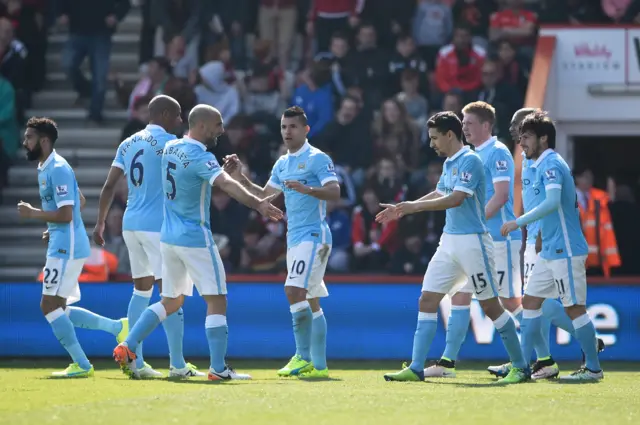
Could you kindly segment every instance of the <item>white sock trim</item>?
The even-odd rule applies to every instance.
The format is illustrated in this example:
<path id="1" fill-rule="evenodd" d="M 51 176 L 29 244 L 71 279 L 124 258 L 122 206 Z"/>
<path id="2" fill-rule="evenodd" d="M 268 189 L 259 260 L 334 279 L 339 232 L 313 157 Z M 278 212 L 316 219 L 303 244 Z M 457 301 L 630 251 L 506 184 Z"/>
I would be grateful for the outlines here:
<path id="1" fill-rule="evenodd" d="M 206 316 L 205 323 L 205 328 L 213 328 L 225 326 L 227 325 L 227 320 L 225 315 L 217 314 L 212 314 L 214 315 L 210 315 Z"/>
<path id="2" fill-rule="evenodd" d="M 533 310 L 525 309 L 523 311 L 523 319 L 533 319 L 542 316 L 542 309 Z"/>
<path id="3" fill-rule="evenodd" d="M 133 295 L 136 295 L 145 298 L 151 298 L 153 293 L 153 289 L 147 290 L 148 291 L 139 290 L 134 288 L 133 291 Z"/>
<path id="4" fill-rule="evenodd" d="M 513 311 L 510 313 L 512 314 L 514 318 L 524 311 L 522 305 L 520 305 Z"/>
<path id="5" fill-rule="evenodd" d="M 437 321 L 438 315 L 437 313 L 433 313 L 419 312 L 418 317 L 418 321 Z"/>
<path id="6" fill-rule="evenodd" d="M 65 314 L 69 317 L 70 317 L 71 311 L 71 309 L 74 307 L 67 306 L 64 311 Z"/>
<path id="7" fill-rule="evenodd" d="M 321 308 L 319 311 L 315 312 L 312 313 L 313 319 L 319 318 L 319 317 L 323 316 L 323 311 Z"/>
<path id="8" fill-rule="evenodd" d="M 45 315 L 46 320 L 50 323 L 51 323 L 65 314 L 65 312 L 62 308 L 58 308 L 53 311 Z"/>
<path id="9" fill-rule="evenodd" d="M 470 309 L 470 305 L 451 305 L 451 310 L 468 310 Z"/>
<path id="10" fill-rule="evenodd" d="M 504 311 L 502 315 L 501 315 L 494 321 L 493 321 L 495 329 L 500 329 L 504 327 L 509 321 L 511 317 L 507 311 Z"/>
<path id="11" fill-rule="evenodd" d="M 290 305 L 290 312 L 293 313 L 310 308 L 310 306 L 309 302 L 305 300 L 305 301 L 300 302 Z"/>
<path id="12" fill-rule="evenodd" d="M 155 313 L 161 322 L 165 320 L 167 316 L 167 313 L 165 307 L 160 303 L 162 302 L 157 302 L 149 307 L 149 309 Z"/>
<path id="13" fill-rule="evenodd" d="M 573 325 L 576 330 L 586 325 L 591 322 L 591 320 L 588 314 L 583 314 L 572 321 Z"/>

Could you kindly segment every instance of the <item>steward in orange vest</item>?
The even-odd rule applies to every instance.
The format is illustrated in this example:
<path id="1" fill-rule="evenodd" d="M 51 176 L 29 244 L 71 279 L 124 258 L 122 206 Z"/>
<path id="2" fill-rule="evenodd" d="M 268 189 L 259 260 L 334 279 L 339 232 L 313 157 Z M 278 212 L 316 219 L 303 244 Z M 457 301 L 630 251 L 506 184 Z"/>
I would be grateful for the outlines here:
<path id="1" fill-rule="evenodd" d="M 586 266 L 587 270 L 601 270 L 605 277 L 610 277 L 612 268 L 621 266 L 621 262 L 609 209 L 609 197 L 607 192 L 592 187 L 593 183 L 593 174 L 589 169 L 576 176 L 577 192 L 581 223 L 588 246 L 589 251 Z"/>

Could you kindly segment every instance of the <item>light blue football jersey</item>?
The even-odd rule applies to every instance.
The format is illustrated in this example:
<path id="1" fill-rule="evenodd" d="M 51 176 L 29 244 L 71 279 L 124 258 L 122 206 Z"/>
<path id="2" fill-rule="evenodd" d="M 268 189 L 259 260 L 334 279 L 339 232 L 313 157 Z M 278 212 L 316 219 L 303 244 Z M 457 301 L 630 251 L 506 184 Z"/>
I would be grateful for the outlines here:
<path id="1" fill-rule="evenodd" d="M 509 182 L 509 193 L 508 200 L 496 214 L 487 220 L 487 226 L 494 241 L 505 241 L 507 239 L 501 235 L 500 229 L 505 222 L 515 220 L 515 216 L 513 210 L 513 201 L 515 170 L 513 158 L 507 146 L 500 142 L 494 137 L 476 148 L 476 152 L 481 158 L 484 165 L 486 186 L 486 203 L 495 195 L 494 184 L 498 182 Z M 509 234 L 508 239 L 513 239 L 521 240 L 522 236 L 521 231 L 519 228 Z"/>
<path id="2" fill-rule="evenodd" d="M 561 201 L 558 209 L 540 219 L 540 227 L 542 235 L 542 250 L 540 254 L 542 259 L 553 260 L 588 254 L 588 246 L 581 227 L 577 197 L 574 180 L 569 167 L 562 157 L 551 149 L 546 149 L 533 165 L 536 170 L 536 178 L 533 185 L 534 190 L 539 190 L 543 200 L 548 190 L 561 190 Z"/>
<path id="3" fill-rule="evenodd" d="M 214 245 L 210 223 L 211 187 L 216 179 L 223 171 L 213 153 L 207 152 L 204 143 L 186 137 L 167 143 L 162 158 L 161 170 L 163 174 L 164 200 L 164 219 L 161 232 L 161 241 L 168 244 L 186 247 L 202 248 Z"/>
<path id="4" fill-rule="evenodd" d="M 164 175 L 161 170 L 162 153 L 167 142 L 178 138 L 174 135 L 166 132 L 161 126 L 150 124 L 146 128 L 125 139 L 119 146 L 112 166 L 117 167 L 123 170 L 127 179 L 128 191 L 127 205 L 123 219 L 123 230 L 136 231 L 160 232 L 163 220 L 163 204 L 164 200 L 163 185 Z"/>
<path id="5" fill-rule="evenodd" d="M 47 257 L 52 257 L 66 259 L 78 259 L 90 257 L 90 244 L 80 210 L 80 191 L 72 168 L 63 157 L 57 154 L 54 150 L 38 169 L 39 192 L 43 211 L 55 211 L 64 206 L 73 205 L 73 220 L 69 223 L 47 223 L 49 234 Z"/>
<path id="6" fill-rule="evenodd" d="M 305 241 L 311 241 L 326 244 L 332 244 L 332 235 L 326 219 L 326 202 L 311 196 L 302 194 L 284 187 L 284 182 L 290 180 L 296 180 L 307 186 L 314 187 L 321 187 L 331 181 L 338 181 L 333 162 L 327 154 L 305 142 L 301 149 L 294 153 L 289 153 L 280 157 L 274 165 L 268 184 L 284 192 L 286 212 L 288 221 L 287 228 L 287 242 L 289 249 Z"/>
<path id="7" fill-rule="evenodd" d="M 444 232 L 450 234 L 480 234 L 488 232 L 484 210 L 486 190 L 484 167 L 481 158 L 466 145 L 459 152 L 444 161 L 443 172 L 437 185 L 436 191 L 443 195 L 448 195 L 457 190 L 470 194 L 459 207 L 447 209 Z"/>
<path id="8" fill-rule="evenodd" d="M 521 173 L 522 189 L 522 194 L 524 213 L 531 211 L 534 208 L 540 203 L 540 197 L 533 186 L 536 176 L 536 170 L 532 166 L 534 162 L 533 160 L 527 160 L 525 154 L 522 152 L 522 169 Z M 535 244 L 536 239 L 539 231 L 539 222 L 535 221 L 527 225 L 527 244 Z"/>

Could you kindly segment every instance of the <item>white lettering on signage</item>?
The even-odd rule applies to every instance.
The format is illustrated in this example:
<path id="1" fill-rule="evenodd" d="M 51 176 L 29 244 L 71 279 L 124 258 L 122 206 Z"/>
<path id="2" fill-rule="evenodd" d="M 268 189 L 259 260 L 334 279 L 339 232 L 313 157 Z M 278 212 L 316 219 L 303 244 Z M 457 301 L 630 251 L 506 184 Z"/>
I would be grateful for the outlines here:
<path id="1" fill-rule="evenodd" d="M 607 304 L 595 304 L 588 307 L 587 311 L 592 321 L 597 332 L 598 337 L 602 339 L 607 347 L 616 344 L 617 338 L 614 332 L 619 328 L 619 318 L 618 314 L 614 308 Z M 476 343 L 481 344 L 491 344 L 496 333 L 495 328 L 491 319 L 485 315 L 477 300 L 473 299 L 470 311 L 472 332 Z M 440 311 L 444 325 L 446 329 L 451 308 L 450 298 L 445 296 L 440 305 Z M 561 329 L 557 329 L 556 342 L 559 345 L 565 345 L 571 343 L 571 335 Z"/>

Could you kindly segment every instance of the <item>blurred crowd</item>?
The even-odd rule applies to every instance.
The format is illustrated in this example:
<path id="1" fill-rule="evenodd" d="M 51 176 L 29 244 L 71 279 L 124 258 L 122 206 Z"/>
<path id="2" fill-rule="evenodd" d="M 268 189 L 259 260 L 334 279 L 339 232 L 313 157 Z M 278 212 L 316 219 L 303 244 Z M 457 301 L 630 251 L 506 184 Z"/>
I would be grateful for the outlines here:
<path id="1" fill-rule="evenodd" d="M 640 23 L 640 0 L 570 0 L 555 2 L 548 0 L 177 0 L 0 0 L 0 66 L 2 99 L 16 99 L 0 105 L 0 138 L 4 143 L 4 160 L 9 161 L 17 148 L 17 130 L 32 93 L 45 85 L 46 37 L 53 28 L 65 28 L 70 33 L 66 69 L 79 98 L 91 98 L 87 117 L 100 125 L 107 86 L 114 85 L 120 105 L 128 111 L 129 119 L 122 131 L 122 139 L 146 126 L 147 106 L 152 96 L 165 93 L 179 100 L 185 116 L 196 103 L 211 104 L 221 111 L 227 129 L 215 152 L 219 159 L 230 153 L 237 153 L 245 165 L 245 173 L 260 185 L 267 181 L 274 161 L 284 152 L 279 131 L 279 116 L 285 107 L 296 104 L 306 109 L 310 125 L 309 142 L 333 156 L 342 189 L 342 199 L 327 206 L 334 244 L 328 268 L 337 272 L 359 271 L 422 274 L 438 243 L 444 222 L 444 213 L 421 214 L 384 227 L 373 220 L 381 202 L 395 202 L 416 198 L 434 189 L 442 169 L 442 160 L 430 149 L 424 124 L 429 115 L 441 110 L 460 111 L 467 101 L 482 100 L 492 104 L 497 112 L 496 136 L 512 147 L 508 129 L 512 114 L 523 105 L 539 24 Z M 229 272 L 264 272 L 284 269 L 286 223 L 268 223 L 214 188 L 211 206 L 211 224 L 226 267 Z M 132 85 L 108 67 L 112 33 L 133 5 L 141 7 L 143 23 L 140 36 L 140 79 Z M 107 249 L 119 258 L 119 271 L 126 272 L 129 263 L 121 236 L 121 220 L 126 201 L 126 185 L 123 181 L 107 225 L 111 237 Z M 86 55 L 92 60 L 92 80 L 87 80 L 78 69 Z"/>

